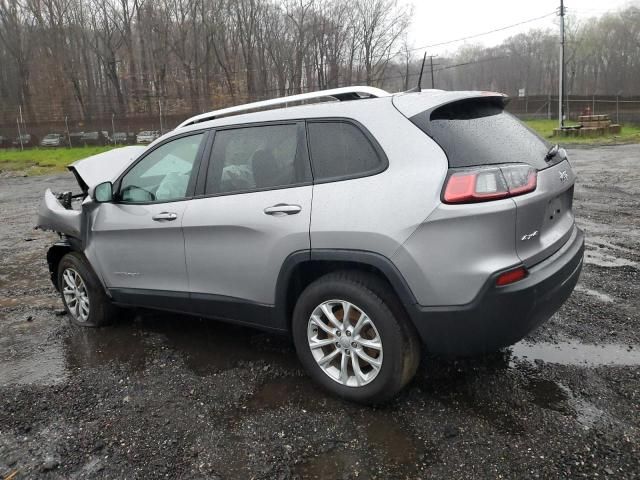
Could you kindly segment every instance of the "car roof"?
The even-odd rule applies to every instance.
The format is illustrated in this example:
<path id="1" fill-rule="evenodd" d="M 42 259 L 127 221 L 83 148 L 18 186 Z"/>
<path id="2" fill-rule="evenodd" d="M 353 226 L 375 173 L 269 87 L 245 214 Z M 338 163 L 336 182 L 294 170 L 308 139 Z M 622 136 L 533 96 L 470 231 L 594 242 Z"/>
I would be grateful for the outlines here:
<path id="1" fill-rule="evenodd" d="M 418 92 L 412 91 L 393 94 L 386 96 L 368 98 L 346 101 L 329 101 L 258 111 L 254 111 L 216 118 L 199 122 L 176 128 L 162 136 L 151 144 L 151 146 L 173 136 L 191 131 L 220 127 L 265 122 L 290 121 L 304 119 L 339 117 L 358 119 L 365 119 L 369 115 L 383 114 L 386 108 L 395 108 L 408 118 L 418 113 L 441 105 L 468 98 L 493 96 L 506 97 L 506 95 L 494 92 L 472 91 L 449 91 L 430 89 L 425 89 Z M 206 117 L 206 113 L 198 117 Z"/>

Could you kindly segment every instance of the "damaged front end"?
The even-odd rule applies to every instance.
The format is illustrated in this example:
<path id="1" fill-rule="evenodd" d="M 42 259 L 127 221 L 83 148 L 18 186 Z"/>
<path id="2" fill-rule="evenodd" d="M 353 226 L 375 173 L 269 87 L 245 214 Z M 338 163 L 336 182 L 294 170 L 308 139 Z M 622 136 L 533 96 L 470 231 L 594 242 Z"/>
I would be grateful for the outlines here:
<path id="1" fill-rule="evenodd" d="M 72 192 L 54 193 L 50 189 L 45 190 L 44 198 L 38 208 L 38 219 L 36 227 L 39 229 L 52 231 L 78 238 L 80 237 L 81 227 L 81 210 L 73 209 L 72 204 L 74 198 L 80 197 L 84 198 L 86 194 L 81 194 L 73 195 Z"/>
<path id="2" fill-rule="evenodd" d="M 39 206 L 37 223 L 35 228 L 58 233 L 60 237 L 60 241 L 54 244 L 46 254 L 52 281 L 57 290 L 57 266 L 62 256 L 71 251 L 84 251 L 88 241 L 88 218 L 97 205 L 91 199 L 91 194 L 94 187 L 101 182 L 115 180 L 147 147 L 130 146 L 111 150 L 73 163 L 67 168 L 74 174 L 82 193 L 63 192 L 57 193 L 47 189 Z"/>
<path id="3" fill-rule="evenodd" d="M 60 240 L 50 247 L 47 252 L 47 261 L 51 280 L 55 288 L 58 289 L 57 266 L 62 257 L 71 251 L 82 251 L 81 229 L 82 225 L 82 211 L 80 207 L 73 209 L 74 200 L 87 197 L 85 193 L 75 195 L 71 192 L 55 193 L 47 189 L 38 208 L 38 214 L 37 229 L 53 231 L 60 235 Z"/>

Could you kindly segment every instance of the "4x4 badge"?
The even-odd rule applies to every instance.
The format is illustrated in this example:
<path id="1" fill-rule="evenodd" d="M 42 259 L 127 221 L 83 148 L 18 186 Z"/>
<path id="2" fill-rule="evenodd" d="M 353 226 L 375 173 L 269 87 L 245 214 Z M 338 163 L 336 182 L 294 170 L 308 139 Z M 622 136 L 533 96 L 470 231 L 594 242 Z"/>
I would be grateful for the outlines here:
<path id="1" fill-rule="evenodd" d="M 566 170 L 564 171 L 560 171 L 559 174 L 560 181 L 563 183 L 568 180 L 568 174 Z"/>
<path id="2" fill-rule="evenodd" d="M 521 237 L 521 241 L 526 241 L 531 239 L 537 236 L 538 234 L 538 230 L 536 230 L 531 233 L 527 234 L 526 234 Z"/>

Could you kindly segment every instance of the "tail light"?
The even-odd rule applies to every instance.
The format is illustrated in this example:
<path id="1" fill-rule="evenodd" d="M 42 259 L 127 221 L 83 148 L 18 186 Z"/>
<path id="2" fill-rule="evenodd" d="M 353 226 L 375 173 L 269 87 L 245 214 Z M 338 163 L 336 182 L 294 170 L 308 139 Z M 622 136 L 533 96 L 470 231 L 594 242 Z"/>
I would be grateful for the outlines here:
<path id="1" fill-rule="evenodd" d="M 450 170 L 443 193 L 443 199 L 445 203 L 470 203 L 501 199 L 520 195 L 534 191 L 537 186 L 537 170 L 529 165 L 521 164 L 507 164 L 488 167 L 467 168 L 463 170 Z"/>

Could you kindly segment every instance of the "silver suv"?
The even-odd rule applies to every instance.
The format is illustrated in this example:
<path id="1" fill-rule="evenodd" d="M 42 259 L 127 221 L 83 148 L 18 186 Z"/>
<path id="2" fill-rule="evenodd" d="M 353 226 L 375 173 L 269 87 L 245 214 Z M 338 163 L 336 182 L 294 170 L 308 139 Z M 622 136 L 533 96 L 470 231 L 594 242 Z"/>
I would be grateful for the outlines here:
<path id="1" fill-rule="evenodd" d="M 350 87 L 256 103 L 195 116 L 147 147 L 124 147 L 70 165 L 83 193 L 46 193 L 39 210 L 39 227 L 59 232 L 62 238 L 46 254 L 52 279 L 73 322 L 88 326 L 104 325 L 123 307 L 143 307 L 188 313 L 291 334 L 300 360 L 311 377 L 331 392 L 357 402 L 381 402 L 393 396 L 414 377 L 423 349 L 434 354 L 470 354 L 491 351 L 514 343 L 551 316 L 571 294 L 582 267 L 584 237 L 573 221 L 572 201 L 575 176 L 563 149 L 550 146 L 504 110 L 506 96 L 489 92 L 451 92 L 431 90 L 394 94 L 370 87 Z"/>

